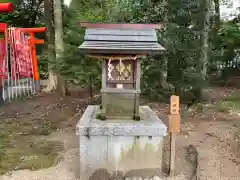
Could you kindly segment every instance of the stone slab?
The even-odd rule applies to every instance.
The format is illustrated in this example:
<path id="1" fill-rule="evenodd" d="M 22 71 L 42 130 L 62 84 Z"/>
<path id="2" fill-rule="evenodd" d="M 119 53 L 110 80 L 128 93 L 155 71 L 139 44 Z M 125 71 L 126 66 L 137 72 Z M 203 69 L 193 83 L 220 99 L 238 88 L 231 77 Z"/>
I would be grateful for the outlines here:
<path id="1" fill-rule="evenodd" d="M 166 136 L 167 134 L 167 128 L 151 109 L 150 107 L 146 106 L 140 106 L 140 113 L 141 119 L 140 121 L 128 120 L 124 120 L 118 119 L 102 121 L 98 119 L 96 119 L 96 115 L 99 110 L 100 106 L 96 105 L 90 105 L 86 110 L 82 117 L 77 125 L 76 130 L 77 135 L 82 136 Z"/>
<path id="2" fill-rule="evenodd" d="M 147 136 L 136 137 L 132 136 L 94 136 L 88 137 L 84 136 L 80 136 L 80 180 L 92 180 L 117 179 L 113 176 L 117 172 L 121 174 L 125 177 L 144 177 L 149 178 L 155 176 L 155 175 L 160 176 L 162 175 L 162 161 L 163 139 L 162 137 L 154 137 L 150 138 Z M 122 180 L 122 178 L 116 178 Z"/>

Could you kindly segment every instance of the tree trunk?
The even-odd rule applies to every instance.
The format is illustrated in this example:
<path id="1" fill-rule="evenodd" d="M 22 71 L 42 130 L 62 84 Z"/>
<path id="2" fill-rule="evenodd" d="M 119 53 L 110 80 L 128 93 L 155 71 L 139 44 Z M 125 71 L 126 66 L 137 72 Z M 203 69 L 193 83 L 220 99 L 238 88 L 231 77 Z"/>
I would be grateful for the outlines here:
<path id="1" fill-rule="evenodd" d="M 163 68 L 161 74 L 161 85 L 164 89 L 165 88 L 168 86 L 167 79 L 167 75 L 168 77 L 167 73 L 168 61 L 168 57 L 166 56 L 165 55 L 163 59 L 164 61 Z"/>
<path id="2" fill-rule="evenodd" d="M 201 30 L 202 30 L 201 37 L 202 44 L 200 57 L 198 60 L 196 65 L 197 71 L 201 76 L 202 83 L 200 81 L 199 84 L 193 90 L 194 95 L 194 99 L 195 101 L 199 101 L 202 99 L 203 95 L 203 91 L 204 87 L 202 84 L 206 79 L 207 77 L 208 62 L 209 52 L 209 36 L 210 20 L 211 10 L 210 12 L 211 4 L 211 0 L 204 0 L 204 7 L 203 12 L 204 10 L 203 19 Z"/>
<path id="3" fill-rule="evenodd" d="M 209 30 L 210 26 L 211 6 L 211 1 L 213 0 L 205 0 L 205 8 L 204 21 L 203 25 L 202 40 L 202 70 L 201 74 L 203 79 L 205 80 L 207 76 L 207 72 L 208 58 L 209 40 Z"/>
<path id="4" fill-rule="evenodd" d="M 48 84 L 46 89 L 44 90 L 47 91 L 51 91 L 56 89 L 57 87 L 57 76 L 53 69 L 52 62 L 56 61 L 55 60 L 54 43 L 54 35 L 53 24 L 52 5 L 51 0 L 45 0 L 44 3 L 44 8 L 45 22 L 47 29 L 47 42 L 48 48 L 47 46 L 48 52 L 48 58 L 49 62 L 48 65 L 48 74 L 49 72 L 48 80 Z"/>
<path id="5" fill-rule="evenodd" d="M 166 87 L 168 85 L 167 82 L 167 78 L 168 74 L 167 71 L 168 67 L 167 69 L 168 65 L 168 56 L 166 55 L 164 55 L 162 67 L 163 67 L 161 73 L 161 85 L 162 87 Z M 164 18 L 164 22 L 168 22 L 168 16 L 167 5 L 167 1 L 165 0 L 163 2 L 164 5 L 165 3 L 165 9 L 166 9 Z M 166 42 L 165 38 L 164 36 L 164 41 Z M 164 25 L 167 26 L 167 24 Z"/>
<path id="6" fill-rule="evenodd" d="M 214 4 L 215 14 L 215 19 L 214 17 L 216 29 L 219 29 L 220 25 L 220 4 L 219 0 L 214 0 Z"/>
<path id="7" fill-rule="evenodd" d="M 64 50 L 63 35 L 63 30 L 62 13 L 62 4 L 61 0 L 54 0 L 54 13 L 55 31 L 55 40 L 56 60 L 62 59 L 61 58 L 62 54 Z M 58 78 L 58 89 L 61 95 L 64 96 L 66 95 L 66 84 L 64 79 L 59 73 Z"/>
<path id="8" fill-rule="evenodd" d="M 204 4 L 205 4 L 204 12 L 203 27 L 201 38 L 202 42 L 202 48 L 201 53 L 200 64 L 202 64 L 201 68 L 198 70 L 201 70 L 201 75 L 203 80 L 206 80 L 207 76 L 207 72 L 209 49 L 209 32 L 210 26 L 211 8 L 212 0 L 205 0 Z"/>

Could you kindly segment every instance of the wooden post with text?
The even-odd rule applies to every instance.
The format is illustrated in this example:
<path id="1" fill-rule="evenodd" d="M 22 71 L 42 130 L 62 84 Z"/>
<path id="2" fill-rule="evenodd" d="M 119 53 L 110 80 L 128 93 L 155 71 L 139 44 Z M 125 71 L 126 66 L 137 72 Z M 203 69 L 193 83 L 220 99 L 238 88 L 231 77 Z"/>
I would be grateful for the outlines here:
<path id="1" fill-rule="evenodd" d="M 180 132 L 180 121 L 179 100 L 179 96 L 172 95 L 170 101 L 170 109 L 169 120 L 169 124 L 168 128 L 170 136 L 170 164 L 169 162 L 170 168 L 170 176 L 174 176 L 175 174 L 175 161 L 176 149 L 175 144 L 176 138 L 176 134 Z"/>

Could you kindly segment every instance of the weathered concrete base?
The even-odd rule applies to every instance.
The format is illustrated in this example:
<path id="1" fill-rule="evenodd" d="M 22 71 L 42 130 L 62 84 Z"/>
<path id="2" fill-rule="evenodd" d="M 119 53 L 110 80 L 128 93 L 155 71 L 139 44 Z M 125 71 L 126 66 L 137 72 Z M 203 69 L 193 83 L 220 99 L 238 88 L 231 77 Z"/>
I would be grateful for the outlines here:
<path id="1" fill-rule="evenodd" d="M 35 84 L 36 92 L 39 92 L 41 89 L 40 80 L 35 80 Z"/>
<path id="2" fill-rule="evenodd" d="M 89 106 L 85 112 L 77 126 L 77 133 L 80 137 L 80 180 L 101 179 L 102 173 L 105 170 L 112 175 L 120 176 L 119 174 L 130 177 L 134 176 L 149 177 L 156 175 L 161 175 L 162 169 L 162 160 L 163 138 L 167 133 L 167 128 L 155 115 L 148 106 L 144 106 L 140 107 L 140 113 L 143 120 L 139 121 L 127 120 L 113 120 L 101 121 L 96 119 L 96 113 L 99 109 L 99 106 Z"/>

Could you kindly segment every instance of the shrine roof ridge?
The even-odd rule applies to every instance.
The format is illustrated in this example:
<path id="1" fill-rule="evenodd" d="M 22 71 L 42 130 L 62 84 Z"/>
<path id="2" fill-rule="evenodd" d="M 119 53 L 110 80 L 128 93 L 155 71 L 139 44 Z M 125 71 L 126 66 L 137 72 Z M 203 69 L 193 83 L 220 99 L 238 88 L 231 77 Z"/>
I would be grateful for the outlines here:
<path id="1" fill-rule="evenodd" d="M 116 29 L 161 29 L 163 27 L 162 24 L 159 23 L 155 24 L 150 24 L 134 23 L 93 23 L 85 21 L 81 21 L 80 24 L 82 27 L 87 28 L 99 28 Z"/>

